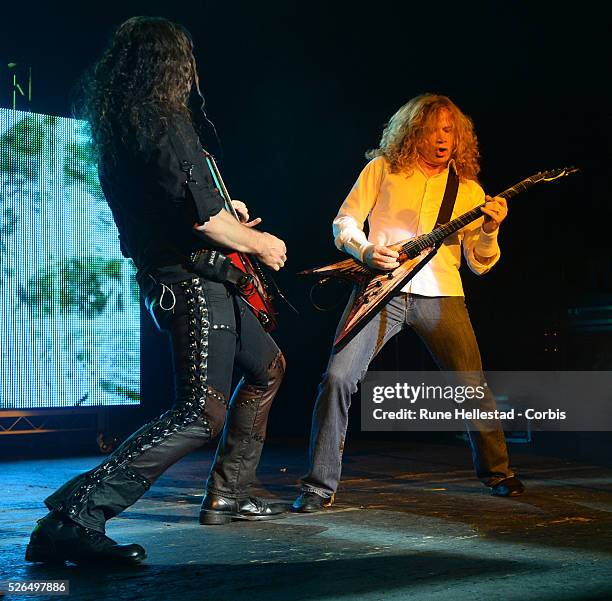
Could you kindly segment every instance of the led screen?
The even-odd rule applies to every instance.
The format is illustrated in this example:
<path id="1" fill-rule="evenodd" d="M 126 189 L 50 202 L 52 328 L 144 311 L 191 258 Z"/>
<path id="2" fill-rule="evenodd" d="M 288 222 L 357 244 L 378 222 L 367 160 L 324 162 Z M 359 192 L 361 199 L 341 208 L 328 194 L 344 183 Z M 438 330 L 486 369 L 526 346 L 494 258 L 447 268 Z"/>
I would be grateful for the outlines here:
<path id="1" fill-rule="evenodd" d="M 0 409 L 13 409 L 138 404 L 140 395 L 139 376 L 140 366 L 139 305 L 133 265 L 121 256 L 114 222 L 99 185 L 95 166 L 84 121 L 4 109 L 0 110 Z"/>

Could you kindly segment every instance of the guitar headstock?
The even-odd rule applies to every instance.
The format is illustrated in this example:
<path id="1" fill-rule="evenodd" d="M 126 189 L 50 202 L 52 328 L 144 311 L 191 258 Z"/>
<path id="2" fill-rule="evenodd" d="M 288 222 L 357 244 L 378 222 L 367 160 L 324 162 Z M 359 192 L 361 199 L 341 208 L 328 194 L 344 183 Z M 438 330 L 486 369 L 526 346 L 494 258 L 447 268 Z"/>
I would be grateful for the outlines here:
<path id="1" fill-rule="evenodd" d="M 576 173 L 580 171 L 580 169 L 576 167 L 567 167 L 559 169 L 551 170 L 539 173 L 538 173 L 537 177 L 537 181 L 551 182 L 566 176 Z"/>
<path id="2" fill-rule="evenodd" d="M 567 167 L 560 169 L 556 169 L 537 173 L 525 179 L 497 195 L 509 199 L 520 193 L 528 189 L 532 186 L 541 182 L 552 182 L 569 175 L 579 172 L 581 170 L 576 167 Z"/>

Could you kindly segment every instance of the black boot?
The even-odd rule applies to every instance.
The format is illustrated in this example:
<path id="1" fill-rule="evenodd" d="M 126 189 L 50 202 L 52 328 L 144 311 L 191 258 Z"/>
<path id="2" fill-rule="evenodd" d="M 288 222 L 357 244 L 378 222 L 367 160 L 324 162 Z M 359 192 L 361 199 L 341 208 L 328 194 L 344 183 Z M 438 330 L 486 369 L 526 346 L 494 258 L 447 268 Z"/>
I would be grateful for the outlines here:
<path id="1" fill-rule="evenodd" d="M 267 372 L 267 385 L 263 386 L 242 383 L 237 389 L 232 399 L 223 434 L 207 484 L 207 492 L 204 499 L 200 516 L 201 523 L 228 523 L 231 519 L 268 519 L 280 513 L 282 505 L 278 505 L 270 514 L 270 506 L 262 500 L 249 496 L 247 490 L 254 480 L 265 437 L 268 416 L 272 402 L 280 386 L 285 371 L 285 360 L 280 352 L 269 366 Z M 247 518 L 246 515 L 258 517 Z"/>
<path id="2" fill-rule="evenodd" d="M 106 563 L 129 565 L 136 565 L 146 558 L 146 553 L 143 547 L 137 544 L 120 545 L 102 533 L 82 526 L 55 512 L 52 512 L 38 521 L 37 525 L 31 535 L 30 542 L 27 547 L 25 558 L 28 562 L 62 563 L 69 561 L 77 564 Z"/>
<path id="3" fill-rule="evenodd" d="M 303 491 L 295 500 L 291 507 L 291 511 L 299 513 L 309 513 L 321 511 L 332 506 L 334 498 L 334 496 L 327 498 L 311 491 Z"/>
<path id="4" fill-rule="evenodd" d="M 280 503 L 269 503 L 260 498 L 251 496 L 243 499 L 230 499 L 208 492 L 205 496 L 201 507 L 199 520 L 201 525 L 219 525 L 229 523 L 233 520 L 242 520 L 253 521 L 270 520 L 285 517 L 283 514 L 287 512 L 287 505 Z"/>
<path id="5" fill-rule="evenodd" d="M 525 491 L 525 487 L 518 477 L 514 476 L 503 479 L 491 487 L 491 494 L 495 496 L 506 497 L 514 497 L 522 495 Z"/>

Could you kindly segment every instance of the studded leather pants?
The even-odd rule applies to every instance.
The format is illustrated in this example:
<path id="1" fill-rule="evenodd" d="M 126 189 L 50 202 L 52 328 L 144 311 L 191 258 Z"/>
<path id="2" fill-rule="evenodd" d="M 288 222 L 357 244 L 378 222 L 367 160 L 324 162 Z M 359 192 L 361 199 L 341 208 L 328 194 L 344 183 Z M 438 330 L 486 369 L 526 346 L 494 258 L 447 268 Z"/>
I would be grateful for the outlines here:
<path id="1" fill-rule="evenodd" d="M 242 300 L 229 293 L 224 285 L 199 278 L 170 286 L 173 302 L 159 307 L 160 290 L 154 290 L 147 300 L 158 326 L 169 333 L 172 345 L 175 380 L 175 402 L 171 409 L 133 434 L 97 467 L 70 480 L 45 500 L 47 506 L 66 515 L 83 526 L 104 532 L 105 522 L 136 502 L 168 467 L 190 452 L 198 448 L 223 431 L 207 487 L 230 498 L 246 496 L 246 489 L 254 478 L 263 443 L 269 410 L 284 373 L 285 361 L 277 346 Z M 244 375 L 235 392 L 228 413 L 226 400 L 229 396 L 234 364 Z"/>

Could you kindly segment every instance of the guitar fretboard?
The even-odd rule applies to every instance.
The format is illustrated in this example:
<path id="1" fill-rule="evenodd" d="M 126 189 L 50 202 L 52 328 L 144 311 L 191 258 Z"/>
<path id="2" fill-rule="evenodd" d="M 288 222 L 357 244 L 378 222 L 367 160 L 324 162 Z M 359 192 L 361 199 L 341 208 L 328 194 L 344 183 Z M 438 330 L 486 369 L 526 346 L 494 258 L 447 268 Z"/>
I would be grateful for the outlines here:
<path id="1" fill-rule="evenodd" d="M 447 223 L 436 228 L 430 232 L 417 237 L 409 241 L 402 246 L 402 250 L 410 258 L 414 258 L 423 251 L 438 246 L 446 238 L 465 226 L 483 216 L 481 209 L 485 206 L 485 202 L 466 213 Z M 502 197 L 507 200 L 526 190 L 535 184 L 543 180 L 548 176 L 548 172 L 544 173 L 539 173 L 523 180 L 497 195 Z"/>

